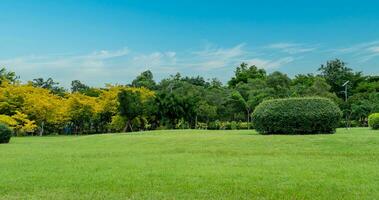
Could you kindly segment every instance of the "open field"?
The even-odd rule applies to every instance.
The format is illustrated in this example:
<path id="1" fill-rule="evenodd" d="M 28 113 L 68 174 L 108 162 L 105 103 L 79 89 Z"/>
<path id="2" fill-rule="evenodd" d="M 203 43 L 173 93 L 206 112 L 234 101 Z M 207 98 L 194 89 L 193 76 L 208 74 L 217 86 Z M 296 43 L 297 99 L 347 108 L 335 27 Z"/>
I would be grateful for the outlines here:
<path id="1" fill-rule="evenodd" d="M 334 135 L 261 136 L 252 131 L 200 131 L 194 130 L 156 131 L 128 134 L 114 134 L 83 136 L 28 137 L 12 138 L 10 144 L 0 145 L 0 199 L 157 199 L 379 199 L 379 132 L 363 128 L 349 130 L 341 129 Z"/>

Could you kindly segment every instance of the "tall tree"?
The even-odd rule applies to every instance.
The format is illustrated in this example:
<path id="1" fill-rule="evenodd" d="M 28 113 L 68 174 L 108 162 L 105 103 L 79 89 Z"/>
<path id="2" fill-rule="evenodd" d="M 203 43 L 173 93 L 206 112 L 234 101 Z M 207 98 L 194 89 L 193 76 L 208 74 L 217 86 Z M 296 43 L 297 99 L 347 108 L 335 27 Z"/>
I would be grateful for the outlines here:
<path id="1" fill-rule="evenodd" d="M 343 98 L 344 98 L 343 87 L 342 85 L 347 81 L 350 81 L 349 88 L 348 88 L 350 92 L 363 80 L 362 73 L 360 72 L 354 73 L 352 69 L 346 66 L 346 63 L 341 60 L 337 59 L 334 60 L 328 61 L 327 62 L 327 63 L 319 68 L 321 75 L 331 87 L 331 91 L 335 93 L 338 97 Z"/>
<path id="2" fill-rule="evenodd" d="M 275 96 L 280 98 L 284 98 L 289 96 L 290 94 L 290 88 L 291 80 L 287 75 L 277 71 L 274 72 L 267 76 L 267 81 L 266 79 L 267 85 L 267 86 L 274 89 L 275 91 Z"/>
<path id="3" fill-rule="evenodd" d="M 132 82 L 132 86 L 135 87 L 144 87 L 149 89 L 152 90 L 156 89 L 156 82 L 154 81 L 152 72 L 149 70 L 143 72 L 135 78 Z"/>
<path id="4" fill-rule="evenodd" d="M 85 91 L 89 89 L 89 86 L 86 85 L 81 82 L 82 81 L 77 80 L 73 80 L 71 83 L 71 90 L 73 93 L 76 92 L 81 92 Z"/>
<path id="5" fill-rule="evenodd" d="M 4 81 L 6 81 L 10 83 L 14 83 L 20 78 L 14 73 L 16 72 L 11 72 L 6 70 L 5 68 L 1 68 L 0 71 L 0 84 Z"/>
<path id="6" fill-rule="evenodd" d="M 247 63 L 243 63 L 238 67 L 236 68 L 235 75 L 228 83 L 229 87 L 234 87 L 239 83 L 247 83 L 249 79 L 262 79 L 266 77 L 266 71 L 263 69 L 259 69 L 257 66 L 253 65 L 249 67 Z"/>
<path id="7" fill-rule="evenodd" d="M 207 87 L 211 86 L 210 85 L 210 83 L 206 81 L 203 77 L 199 76 L 195 76 L 197 77 L 185 77 L 181 79 L 181 80 L 189 83 L 196 86 Z"/>
<path id="8" fill-rule="evenodd" d="M 140 92 L 136 92 L 124 89 L 119 92 L 118 96 L 119 106 L 119 114 L 127 119 L 127 123 L 126 123 L 123 131 L 125 132 L 129 129 L 131 131 L 133 131 L 133 127 L 131 122 L 137 117 L 142 115 L 144 110 L 143 104 Z"/>
<path id="9" fill-rule="evenodd" d="M 79 93 L 92 97 L 98 97 L 101 93 L 101 89 L 90 87 L 78 80 L 75 80 L 71 82 L 71 89 L 72 93 L 78 92 Z"/>
<path id="10" fill-rule="evenodd" d="M 245 112 L 246 112 L 246 117 L 248 125 L 248 127 L 246 128 L 250 129 L 250 116 L 253 108 L 252 107 L 251 100 L 250 102 L 248 96 L 245 96 L 241 94 L 238 90 L 234 90 L 236 91 L 233 91 L 230 98 L 231 100 L 232 105 L 234 105 L 237 109 L 239 108 Z"/>
<path id="11" fill-rule="evenodd" d="M 32 79 L 34 80 L 30 83 L 35 87 L 38 87 L 50 90 L 52 92 L 55 94 L 62 96 L 64 95 L 65 91 L 66 90 L 62 87 L 60 87 L 58 82 L 56 82 L 51 78 L 47 78 L 49 79 L 45 80 L 42 78 L 38 78 L 36 79 Z"/>

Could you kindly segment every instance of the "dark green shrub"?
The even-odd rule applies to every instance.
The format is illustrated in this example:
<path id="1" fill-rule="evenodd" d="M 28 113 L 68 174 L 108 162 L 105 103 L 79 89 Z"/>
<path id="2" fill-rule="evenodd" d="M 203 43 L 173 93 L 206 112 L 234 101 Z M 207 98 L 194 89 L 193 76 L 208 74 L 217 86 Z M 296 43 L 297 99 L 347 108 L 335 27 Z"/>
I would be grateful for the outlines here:
<path id="1" fill-rule="evenodd" d="M 269 100 L 263 102 L 257 106 L 252 116 L 254 126 L 259 133 L 263 134 L 307 134 L 330 133 L 334 133 L 339 124 L 342 114 L 342 112 L 336 104 L 330 100 L 325 98 L 312 97 L 310 98 L 293 98 Z"/>
<path id="2" fill-rule="evenodd" d="M 377 130 L 375 129 L 379 129 L 379 113 L 373 113 L 375 114 L 371 114 L 368 118 L 368 123 L 371 128 Z"/>
<path id="3" fill-rule="evenodd" d="M 0 123 L 0 143 L 9 143 L 9 141 L 12 135 L 12 131 L 7 125 Z"/>

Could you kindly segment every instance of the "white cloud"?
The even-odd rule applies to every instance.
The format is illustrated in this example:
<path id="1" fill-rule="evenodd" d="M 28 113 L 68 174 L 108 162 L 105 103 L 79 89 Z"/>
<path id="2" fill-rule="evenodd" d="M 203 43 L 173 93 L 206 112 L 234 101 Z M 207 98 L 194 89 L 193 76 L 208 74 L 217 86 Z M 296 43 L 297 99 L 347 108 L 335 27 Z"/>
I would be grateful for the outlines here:
<path id="1" fill-rule="evenodd" d="M 365 62 L 370 60 L 378 56 L 379 56 L 379 41 L 373 41 L 369 42 L 366 42 L 353 45 L 349 47 L 347 47 L 330 50 L 336 54 L 342 55 L 346 54 L 351 56 L 355 58 L 358 62 Z"/>
<path id="2" fill-rule="evenodd" d="M 64 67 L 74 68 L 81 67 L 88 68 L 99 67 L 104 66 L 104 62 L 109 59 L 120 57 L 123 57 L 128 55 L 130 51 L 126 48 L 114 51 L 101 50 L 93 52 L 89 54 L 79 55 L 57 55 L 37 56 L 33 55 L 4 60 L 0 60 L 0 64 L 8 66 L 25 68 L 25 67 L 29 68 L 38 67 L 59 68 Z"/>
<path id="3" fill-rule="evenodd" d="M 137 67 L 137 72 L 139 73 L 147 69 L 152 70 L 157 73 L 165 74 L 178 72 L 177 71 L 176 65 L 177 63 L 177 59 L 176 52 L 168 51 L 170 52 L 154 52 L 150 54 L 141 54 L 137 55 L 132 58 L 133 62 L 131 64 L 132 66 Z"/>
<path id="4" fill-rule="evenodd" d="M 208 46 L 204 49 L 205 50 L 192 52 L 193 56 L 191 57 L 192 61 L 188 61 L 189 65 L 189 67 L 194 67 L 199 70 L 206 71 L 223 68 L 228 66 L 233 65 L 239 60 L 240 61 L 243 57 L 247 55 L 249 53 L 242 48 L 246 45 L 244 44 L 240 44 L 230 48 L 217 48 L 213 46 Z"/>
<path id="5" fill-rule="evenodd" d="M 238 65 L 242 62 L 245 62 L 251 65 L 255 65 L 259 67 L 267 69 L 276 68 L 292 62 L 295 60 L 293 57 L 286 57 L 274 59 L 261 58 L 265 56 L 257 53 L 259 52 L 250 51 L 246 50 L 244 44 L 240 44 L 230 48 L 212 48 L 208 46 L 205 50 L 201 51 L 194 52 L 195 57 L 190 58 L 198 62 L 191 65 L 198 69 L 202 71 L 207 71 L 224 68 L 226 67 L 233 68 Z M 289 47 L 293 48 L 292 44 L 281 43 L 271 47 L 282 48 Z"/>
<path id="6" fill-rule="evenodd" d="M 174 52 L 153 52 L 155 53 L 147 54 L 143 54 L 135 56 L 133 59 L 136 63 L 139 63 L 151 66 L 171 65 L 172 65 L 176 63 L 176 53 Z"/>
<path id="7" fill-rule="evenodd" d="M 293 57 L 286 57 L 278 59 L 276 59 L 272 60 L 256 58 L 244 61 L 250 65 L 255 65 L 258 67 L 260 67 L 266 69 L 271 69 L 279 67 L 292 62 L 295 60 Z"/>
<path id="8" fill-rule="evenodd" d="M 379 53 L 379 46 L 372 46 L 374 47 L 370 47 L 367 49 L 373 53 Z"/>
<path id="9" fill-rule="evenodd" d="M 133 52 L 126 48 L 115 50 L 102 50 L 84 54 L 73 54 L 35 55 L 25 56 L 8 59 L 0 60 L 0 66 L 4 66 L 20 75 L 23 81 L 41 77 L 45 78 L 51 77 L 61 83 L 67 88 L 72 80 L 79 79 L 86 83 L 98 86 L 102 86 L 104 82 L 117 83 L 123 84 L 131 81 L 137 75 L 143 71 L 151 69 L 158 79 L 177 72 L 195 74 L 207 72 L 217 73 L 218 70 L 223 69 L 232 72 L 235 66 L 244 61 L 250 64 L 254 64 L 259 67 L 267 69 L 276 68 L 285 65 L 294 61 L 294 57 L 284 57 L 280 58 L 280 53 L 277 59 L 273 59 L 268 56 L 247 49 L 244 44 L 239 44 L 229 48 L 213 46 L 208 46 L 202 50 L 198 51 L 192 51 L 185 54 L 178 54 L 172 51 L 145 53 L 139 53 Z"/>
<path id="10" fill-rule="evenodd" d="M 282 52 L 290 54 L 298 54 L 302 53 L 311 52 L 317 49 L 314 47 L 308 47 L 307 45 L 296 43 L 275 43 L 267 46 L 267 48 L 272 49 L 280 50 Z"/>
<path id="11" fill-rule="evenodd" d="M 76 79 L 87 80 L 92 81 L 97 78 L 102 77 L 110 73 L 107 68 L 113 59 L 127 57 L 131 51 L 125 47 L 121 49 L 112 51 L 108 50 L 95 51 L 87 54 L 78 54 L 74 55 L 70 54 L 61 54 L 37 56 L 36 55 L 24 56 L 8 59 L 0 60 L 0 66 L 4 66 L 20 75 L 22 80 L 29 80 L 40 77 L 51 77 L 61 82 L 64 86 L 68 86 L 70 81 Z"/>
<path id="12" fill-rule="evenodd" d="M 129 81 L 138 74 L 147 69 L 155 71 L 156 74 L 167 74 L 177 72 L 176 63 L 176 52 L 171 51 L 163 52 L 155 52 L 147 54 L 140 54 L 131 52 L 128 48 L 124 48 L 116 50 L 102 50 L 84 54 L 62 54 L 38 56 L 34 55 L 18 57 L 0 60 L 0 65 L 8 68 L 9 70 L 14 71 L 19 75 L 23 81 L 30 80 L 34 78 L 42 77 L 46 78 L 51 77 L 61 83 L 67 88 L 72 80 L 79 79 L 90 84 L 95 84 L 98 86 L 102 86 L 106 79 L 116 83 L 124 83 Z"/>
<path id="13" fill-rule="evenodd" d="M 243 49 L 243 47 L 246 45 L 244 44 L 240 44 L 230 48 L 216 48 L 209 45 L 203 50 L 201 51 L 193 52 L 193 54 L 203 57 L 211 57 L 209 58 L 218 57 L 222 57 L 231 58 L 240 56 L 244 54 L 245 53 Z"/>
<path id="14" fill-rule="evenodd" d="M 374 46 L 378 45 L 379 43 L 379 41 L 372 41 L 370 42 L 366 42 L 353 45 L 349 47 L 346 47 L 334 49 L 331 51 L 334 51 L 336 53 L 358 53 L 362 51 L 362 50 L 364 51 L 368 50 Z"/>

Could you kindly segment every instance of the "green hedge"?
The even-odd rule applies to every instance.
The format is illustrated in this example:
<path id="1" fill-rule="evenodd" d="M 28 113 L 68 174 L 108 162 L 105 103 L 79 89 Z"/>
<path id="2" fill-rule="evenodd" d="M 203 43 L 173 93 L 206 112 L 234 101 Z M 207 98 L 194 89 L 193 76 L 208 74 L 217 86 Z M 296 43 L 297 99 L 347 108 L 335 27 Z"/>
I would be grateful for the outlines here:
<path id="1" fill-rule="evenodd" d="M 10 139 L 12 135 L 12 131 L 7 125 L 0 123 L 0 143 L 9 143 Z"/>
<path id="2" fill-rule="evenodd" d="M 368 123 L 371 128 L 374 129 L 379 129 L 379 113 L 373 113 L 375 114 L 371 114 L 368 119 Z"/>
<path id="3" fill-rule="evenodd" d="M 252 117 L 254 125 L 257 131 L 262 134 L 307 134 L 330 133 L 334 133 L 339 124 L 342 114 L 342 112 L 336 104 L 330 100 L 325 98 L 312 97 L 310 98 L 293 98 L 269 100 L 265 101 L 258 105 L 253 113 Z"/>

